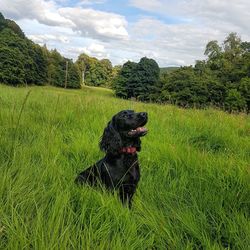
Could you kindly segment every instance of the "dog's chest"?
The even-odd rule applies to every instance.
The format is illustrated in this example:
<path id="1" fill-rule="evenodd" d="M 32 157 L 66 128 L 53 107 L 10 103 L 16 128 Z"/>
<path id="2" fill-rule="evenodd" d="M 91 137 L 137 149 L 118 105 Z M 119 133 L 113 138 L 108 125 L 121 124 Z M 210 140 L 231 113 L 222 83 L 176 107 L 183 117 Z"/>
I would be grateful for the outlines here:
<path id="1" fill-rule="evenodd" d="M 136 184 L 139 180 L 140 175 L 139 170 L 138 160 L 137 157 L 123 157 L 123 159 L 120 159 L 119 163 L 114 167 L 113 178 L 113 182 L 117 184 L 125 184 L 123 183 L 132 184 Z"/>

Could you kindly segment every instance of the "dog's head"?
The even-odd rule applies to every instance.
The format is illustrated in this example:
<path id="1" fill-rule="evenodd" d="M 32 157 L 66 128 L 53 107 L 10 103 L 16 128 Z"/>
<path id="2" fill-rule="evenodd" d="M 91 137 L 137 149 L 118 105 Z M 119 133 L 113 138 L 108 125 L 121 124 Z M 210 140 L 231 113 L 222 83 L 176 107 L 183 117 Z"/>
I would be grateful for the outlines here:
<path id="1" fill-rule="evenodd" d="M 105 129 L 100 142 L 100 146 L 101 150 L 115 154 L 119 153 L 121 149 L 124 145 L 124 143 L 132 145 L 136 144 L 138 151 L 140 150 L 140 141 L 139 137 L 141 137 L 147 134 L 147 130 L 144 126 L 148 120 L 148 116 L 146 112 L 139 112 L 137 113 L 132 110 L 123 110 L 113 116 L 112 120 L 110 121 Z"/>

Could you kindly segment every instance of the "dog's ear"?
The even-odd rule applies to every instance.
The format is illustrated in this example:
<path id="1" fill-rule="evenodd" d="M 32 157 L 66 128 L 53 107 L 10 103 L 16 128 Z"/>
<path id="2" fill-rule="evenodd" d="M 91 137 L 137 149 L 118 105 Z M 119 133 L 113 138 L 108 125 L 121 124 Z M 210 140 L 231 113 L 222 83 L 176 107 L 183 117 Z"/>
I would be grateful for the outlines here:
<path id="1" fill-rule="evenodd" d="M 107 153 L 118 154 L 122 147 L 122 141 L 119 133 L 116 129 L 114 125 L 114 121 L 110 121 L 104 131 L 99 144 L 101 150 Z"/>

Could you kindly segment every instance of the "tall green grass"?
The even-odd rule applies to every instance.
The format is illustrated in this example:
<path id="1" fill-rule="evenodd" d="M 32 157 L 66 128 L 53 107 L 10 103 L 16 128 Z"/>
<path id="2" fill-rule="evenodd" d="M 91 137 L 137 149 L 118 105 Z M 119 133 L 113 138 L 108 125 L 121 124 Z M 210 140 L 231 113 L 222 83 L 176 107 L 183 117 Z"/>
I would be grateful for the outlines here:
<path id="1" fill-rule="evenodd" d="M 66 90 L 48 87 L 12 88 L 0 84 L 0 249 L 129 249 L 250 249 L 250 120 L 246 115 L 231 115 L 211 109 L 206 110 L 182 109 L 171 106 L 138 103 L 114 98 L 111 91 L 86 87 L 82 90 Z M 149 112 L 148 135 L 142 139 L 142 151 L 139 156 L 141 168 L 141 179 L 131 210 L 122 207 L 117 197 L 106 192 L 88 187 L 78 188 L 73 182 L 77 173 L 103 156 L 98 147 L 98 142 L 104 128 L 112 115 L 123 109 L 132 109 Z"/>

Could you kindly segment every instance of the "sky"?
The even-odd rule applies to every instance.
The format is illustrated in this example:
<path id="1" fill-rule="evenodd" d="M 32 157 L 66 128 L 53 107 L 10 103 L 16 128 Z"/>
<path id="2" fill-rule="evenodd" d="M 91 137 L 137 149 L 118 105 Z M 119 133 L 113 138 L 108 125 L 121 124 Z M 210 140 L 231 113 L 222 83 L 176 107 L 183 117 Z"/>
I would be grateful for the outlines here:
<path id="1" fill-rule="evenodd" d="M 204 52 L 206 44 L 212 40 L 218 40 L 220 44 L 230 32 L 237 32 L 243 41 L 250 41 L 250 0 L 244 0 L 127 0 L 52 0 L 0 0 L 0 11 L 5 17 L 16 21 L 28 38 L 41 45 L 46 44 L 49 49 L 55 48 L 64 56 L 76 60 L 80 53 L 85 53 L 99 59 L 106 58 L 110 59 L 113 65 L 122 64 L 129 60 L 137 62 L 144 56 L 155 59 L 161 67 L 190 65 L 195 63 L 195 60 L 205 59 Z"/>

